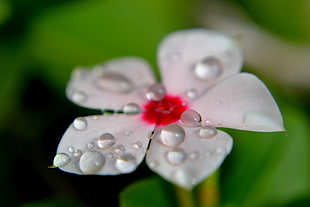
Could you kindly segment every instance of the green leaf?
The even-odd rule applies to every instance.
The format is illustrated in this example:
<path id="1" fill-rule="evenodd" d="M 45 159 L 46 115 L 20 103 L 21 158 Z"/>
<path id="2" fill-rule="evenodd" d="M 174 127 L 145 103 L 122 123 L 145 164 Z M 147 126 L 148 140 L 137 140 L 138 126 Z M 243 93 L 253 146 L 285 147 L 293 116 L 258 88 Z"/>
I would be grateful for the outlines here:
<path id="1" fill-rule="evenodd" d="M 53 197 L 47 199 L 34 201 L 23 204 L 18 207 L 84 207 L 87 206 L 82 203 L 83 202 L 77 201 L 65 200 L 54 198 Z"/>
<path id="2" fill-rule="evenodd" d="M 150 177 L 152 178 L 143 179 L 132 184 L 122 191 L 120 195 L 120 206 L 123 207 L 169 207 L 176 206 L 174 195 L 172 194 L 173 190 L 172 190 L 170 185 L 169 185 L 164 181 L 158 177 Z"/>
<path id="3" fill-rule="evenodd" d="M 223 170 L 222 185 L 223 200 L 225 204 L 233 204 L 237 206 L 252 206 L 283 205 L 293 201 L 310 195 L 310 161 L 309 152 L 310 140 L 309 121 L 305 116 L 303 112 L 295 108 L 293 104 L 282 109 L 286 128 L 288 132 L 287 136 L 283 133 L 261 133 L 237 131 L 232 131 L 231 134 L 234 138 L 235 142 L 233 151 L 227 160 L 228 163 Z"/>

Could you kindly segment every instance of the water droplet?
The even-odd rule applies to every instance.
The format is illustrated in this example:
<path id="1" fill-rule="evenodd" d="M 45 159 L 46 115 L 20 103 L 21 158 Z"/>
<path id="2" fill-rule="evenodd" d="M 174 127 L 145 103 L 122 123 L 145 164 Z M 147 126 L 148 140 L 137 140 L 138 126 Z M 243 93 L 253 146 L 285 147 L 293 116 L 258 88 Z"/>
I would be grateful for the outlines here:
<path id="1" fill-rule="evenodd" d="M 186 96 L 191 99 L 196 99 L 198 97 L 199 93 L 196 89 L 191 89 L 186 92 Z"/>
<path id="2" fill-rule="evenodd" d="M 105 73 L 99 78 L 95 81 L 96 86 L 101 89 L 103 90 L 107 90 L 116 92 L 121 93 L 128 93 L 132 91 L 133 87 L 132 83 L 131 82 L 128 78 L 121 74 L 114 73 L 108 72 L 110 73 Z"/>
<path id="3" fill-rule="evenodd" d="M 183 128 L 177 124 L 176 123 L 172 123 L 165 126 L 162 130 L 160 135 L 161 143 L 168 147 L 175 147 L 179 145 L 184 141 L 185 137 L 185 132 Z"/>
<path id="4" fill-rule="evenodd" d="M 74 157 L 78 157 L 82 155 L 82 151 L 80 150 L 76 150 L 73 154 Z"/>
<path id="5" fill-rule="evenodd" d="M 133 132 L 131 131 L 125 131 L 124 134 L 126 136 L 132 136 L 133 134 Z"/>
<path id="6" fill-rule="evenodd" d="M 210 56 L 205 58 L 201 61 L 196 64 L 194 68 L 194 73 L 196 77 L 200 80 L 212 80 L 219 77 L 221 75 L 223 71 L 223 67 L 221 62 L 219 59 Z"/>
<path id="7" fill-rule="evenodd" d="M 206 126 L 202 126 L 200 129 L 199 134 L 201 138 L 212 138 L 217 135 L 217 131 L 216 128 L 212 127 L 214 126 L 208 125 Z"/>
<path id="8" fill-rule="evenodd" d="M 102 149 L 107 149 L 111 147 L 115 144 L 115 138 L 112 134 L 108 133 L 105 133 L 103 134 L 98 138 L 97 143 L 99 148 Z"/>
<path id="9" fill-rule="evenodd" d="M 136 159 L 133 155 L 129 154 L 124 154 L 117 159 L 116 160 L 115 166 L 118 171 L 122 173 L 128 173 L 133 171 L 136 167 L 137 166 Z"/>
<path id="10" fill-rule="evenodd" d="M 150 161 L 148 164 L 150 168 L 156 168 L 158 166 L 158 162 L 156 161 Z"/>
<path id="11" fill-rule="evenodd" d="M 212 153 L 208 151 L 206 152 L 205 153 L 205 157 L 210 157 Z"/>
<path id="12" fill-rule="evenodd" d="M 73 146 L 69 146 L 71 147 L 68 147 L 68 152 L 73 153 L 75 152 L 75 148 Z"/>
<path id="13" fill-rule="evenodd" d="M 184 112 L 183 113 L 181 116 L 181 120 L 186 126 L 191 127 L 197 127 L 201 126 L 201 117 L 199 113 L 193 110 L 188 110 Z"/>
<path id="14" fill-rule="evenodd" d="M 77 118 L 76 118 L 73 123 L 73 127 L 77 130 L 82 131 L 82 130 L 86 130 L 87 126 L 87 120 L 85 118 L 81 117 Z"/>
<path id="15" fill-rule="evenodd" d="M 184 163 L 187 158 L 187 154 L 186 153 L 183 149 L 178 148 L 167 152 L 166 157 L 167 160 L 170 164 L 175 165 L 179 165 Z"/>
<path id="16" fill-rule="evenodd" d="M 141 112 L 141 110 L 138 104 L 134 103 L 128 103 L 130 104 L 126 104 L 123 108 L 123 112 L 126 114 L 137 114 Z"/>
<path id="17" fill-rule="evenodd" d="M 152 85 L 149 88 L 147 94 L 146 92 L 146 96 L 148 100 L 159 101 L 163 99 L 166 93 L 166 91 L 165 87 L 161 84 L 160 83 L 156 83 Z"/>
<path id="18" fill-rule="evenodd" d="M 133 147 L 136 149 L 141 149 L 142 147 L 142 142 L 138 141 L 137 142 L 133 144 Z"/>
<path id="19" fill-rule="evenodd" d="M 79 164 L 81 171 L 87 174 L 94 174 L 100 171 L 104 165 L 105 163 L 105 156 L 100 153 L 96 151 L 88 151 L 83 154 L 80 159 Z"/>
<path id="20" fill-rule="evenodd" d="M 93 142 L 89 142 L 87 145 L 87 148 L 90 149 L 94 149 L 96 146 L 97 145 Z"/>
<path id="21" fill-rule="evenodd" d="M 71 93 L 71 98 L 73 102 L 79 103 L 83 103 L 87 100 L 87 96 L 86 93 L 85 93 L 81 91 L 73 91 L 72 95 Z"/>
<path id="22" fill-rule="evenodd" d="M 174 52 L 176 53 L 169 54 L 168 58 L 172 61 L 171 62 L 175 63 L 179 61 L 180 61 L 181 57 L 181 56 L 178 52 Z"/>
<path id="23" fill-rule="evenodd" d="M 226 155 L 227 151 L 223 148 L 222 147 L 218 147 L 217 149 L 216 147 L 216 154 L 222 156 L 222 155 Z"/>
<path id="24" fill-rule="evenodd" d="M 125 147 L 122 145 L 117 146 L 115 149 L 114 147 L 114 152 L 118 154 L 125 151 Z"/>
<path id="25" fill-rule="evenodd" d="M 192 160 L 197 160 L 199 157 L 199 152 L 195 151 L 189 154 L 189 158 Z"/>
<path id="26" fill-rule="evenodd" d="M 59 153 L 54 157 L 53 164 L 56 167 L 63 167 L 68 164 L 71 160 L 70 156 L 64 153 Z"/>
<path id="27" fill-rule="evenodd" d="M 113 153 L 109 153 L 105 156 L 107 156 L 107 158 L 112 159 L 114 157 Z"/>
<path id="28" fill-rule="evenodd" d="M 93 116 L 92 117 L 93 120 L 98 120 L 99 118 L 99 116 L 95 116 L 97 115 Z"/>

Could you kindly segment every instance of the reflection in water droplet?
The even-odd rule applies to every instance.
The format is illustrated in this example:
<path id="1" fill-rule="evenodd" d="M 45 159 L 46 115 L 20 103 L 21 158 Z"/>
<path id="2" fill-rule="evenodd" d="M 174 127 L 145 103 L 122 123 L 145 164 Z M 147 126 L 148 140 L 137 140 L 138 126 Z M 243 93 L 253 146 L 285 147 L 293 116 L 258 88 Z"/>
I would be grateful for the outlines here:
<path id="1" fill-rule="evenodd" d="M 190 99 L 196 99 L 198 97 L 199 93 L 196 89 L 191 89 L 186 92 L 186 96 Z"/>
<path id="2" fill-rule="evenodd" d="M 166 157 L 167 160 L 170 164 L 175 165 L 179 165 L 184 163 L 187 158 L 187 154 L 186 153 L 183 149 L 178 148 L 167 152 Z"/>
<path id="3" fill-rule="evenodd" d="M 107 90 L 120 93 L 128 93 L 132 91 L 133 87 L 133 86 L 130 80 L 125 76 L 124 75 L 110 72 L 106 72 L 108 73 L 104 73 L 100 78 L 96 79 L 95 83 L 98 88 L 103 90 Z"/>
<path id="4" fill-rule="evenodd" d="M 105 156 L 100 153 L 96 151 L 87 151 L 89 152 L 85 152 L 81 157 L 79 162 L 79 166 L 82 172 L 88 174 L 94 174 L 100 171 L 104 165 L 105 163 Z"/>
<path id="5" fill-rule="evenodd" d="M 206 125 L 208 126 L 202 126 L 199 132 L 199 136 L 202 138 L 212 138 L 217 135 L 217 131 L 216 128 L 212 127 L 214 126 Z"/>
<path id="6" fill-rule="evenodd" d="M 102 134 L 99 138 L 98 137 L 97 144 L 100 149 L 107 149 L 111 147 L 115 144 L 115 138 L 112 134 L 108 133 L 106 133 Z"/>
<path id="7" fill-rule="evenodd" d="M 200 80 L 212 80 L 219 77 L 222 73 L 223 72 L 223 68 L 222 64 L 220 60 L 214 57 L 209 56 L 209 57 L 204 58 L 204 59 L 196 64 L 194 68 L 194 73 L 197 79 L 198 78 Z"/>
<path id="8" fill-rule="evenodd" d="M 146 97 L 148 100 L 159 101 L 163 99 L 165 97 L 166 91 L 165 87 L 161 84 L 160 83 L 156 83 L 152 85 L 151 85 L 148 90 L 146 94 Z"/>
<path id="9" fill-rule="evenodd" d="M 71 160 L 70 156 L 64 153 L 59 153 L 54 157 L 53 164 L 56 167 L 63 167 L 67 165 Z"/>
<path id="10" fill-rule="evenodd" d="M 84 92 L 80 91 L 75 91 L 71 94 L 71 98 L 73 102 L 79 103 L 83 103 L 87 100 L 87 96 Z"/>
<path id="11" fill-rule="evenodd" d="M 201 126 L 201 118 L 200 114 L 193 110 L 188 110 L 184 112 L 183 113 L 181 116 L 181 120 L 186 126 L 191 127 L 197 127 Z"/>
<path id="12" fill-rule="evenodd" d="M 134 103 L 128 103 L 130 104 L 126 104 L 123 108 L 123 112 L 126 114 L 136 114 L 141 112 L 141 110 L 138 104 Z"/>
<path id="13" fill-rule="evenodd" d="M 87 120 L 85 118 L 81 117 L 77 118 L 76 118 L 73 123 L 73 127 L 77 130 L 83 131 L 81 130 L 86 130 L 87 126 Z"/>
<path id="14" fill-rule="evenodd" d="M 162 144 L 168 147 L 175 147 L 179 145 L 184 141 L 185 137 L 185 132 L 183 128 L 177 124 L 176 123 L 172 123 L 165 126 L 162 130 L 160 135 L 160 139 Z"/>
<path id="15" fill-rule="evenodd" d="M 136 167 L 137 166 L 136 159 L 133 155 L 129 154 L 124 154 L 117 159 L 116 160 L 115 166 L 118 171 L 122 173 L 129 173 L 133 171 Z"/>

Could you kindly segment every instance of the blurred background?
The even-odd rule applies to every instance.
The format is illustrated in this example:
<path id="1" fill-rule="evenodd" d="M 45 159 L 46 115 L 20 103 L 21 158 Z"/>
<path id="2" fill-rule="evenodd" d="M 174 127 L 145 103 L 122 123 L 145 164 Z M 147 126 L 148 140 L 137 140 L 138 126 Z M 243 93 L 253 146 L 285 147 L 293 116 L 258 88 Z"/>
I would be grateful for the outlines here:
<path id="1" fill-rule="evenodd" d="M 93 111 L 81 108 L 68 101 L 65 96 L 65 87 L 74 66 L 90 66 L 115 57 L 128 56 L 139 56 L 148 60 L 157 73 L 156 55 L 157 45 L 164 36 L 174 30 L 195 27 L 203 27 L 220 30 L 237 38 L 245 53 L 245 65 L 243 71 L 253 72 L 263 80 L 271 91 L 278 103 L 283 115 L 287 133 L 259 133 L 228 130 L 234 137 L 234 148 L 219 172 L 219 180 L 216 206 L 227 207 L 253 207 L 257 206 L 272 207 L 301 207 L 310 206 L 310 9 L 310 1 L 302 0 L 115 0 L 0 0 L 0 165 L 0 206 L 36 207 L 65 206 L 119 206 L 168 206 L 187 205 L 178 203 L 178 197 L 174 187 L 155 175 L 143 163 L 133 174 L 117 176 L 79 176 L 65 173 L 57 169 L 49 169 L 61 137 L 74 118 L 95 113 Z M 199 185 L 193 194 L 197 206 L 211 206 L 203 202 L 210 197 L 199 190 Z"/>

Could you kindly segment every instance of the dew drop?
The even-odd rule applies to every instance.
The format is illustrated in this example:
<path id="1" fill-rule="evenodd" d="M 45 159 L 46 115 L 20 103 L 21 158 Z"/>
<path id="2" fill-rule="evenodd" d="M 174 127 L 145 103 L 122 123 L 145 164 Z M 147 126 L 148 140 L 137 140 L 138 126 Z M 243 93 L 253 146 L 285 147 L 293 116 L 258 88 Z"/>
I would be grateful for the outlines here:
<path id="1" fill-rule="evenodd" d="M 96 79 L 95 83 L 98 88 L 103 90 L 107 90 L 120 93 L 128 93 L 132 91 L 133 87 L 132 83 L 131 82 L 128 78 L 123 75 L 115 73 L 109 73 L 104 73 L 100 78 Z"/>
<path id="2" fill-rule="evenodd" d="M 171 62 L 175 63 L 179 61 L 180 61 L 181 57 L 181 55 L 177 52 L 171 54 L 167 57 L 171 60 Z"/>
<path id="3" fill-rule="evenodd" d="M 82 151 L 80 150 L 76 150 L 73 154 L 74 157 L 78 157 L 82 155 Z"/>
<path id="4" fill-rule="evenodd" d="M 67 165 L 71 160 L 70 156 L 64 153 L 59 153 L 54 157 L 53 164 L 56 167 L 63 167 Z"/>
<path id="5" fill-rule="evenodd" d="M 72 101 L 78 103 L 83 103 L 87 100 L 87 96 L 84 92 L 80 91 L 73 91 L 72 95 L 71 96 Z"/>
<path id="6" fill-rule="evenodd" d="M 212 153 L 208 151 L 206 152 L 205 153 L 205 157 L 209 157 L 213 154 Z"/>
<path id="7" fill-rule="evenodd" d="M 68 147 L 68 152 L 70 153 L 74 153 L 75 152 L 75 148 L 73 146 L 69 146 L 71 147 Z"/>
<path id="8" fill-rule="evenodd" d="M 162 130 L 160 135 L 161 143 L 166 146 L 169 147 L 175 147 L 179 145 L 184 141 L 185 137 L 185 132 L 183 128 L 177 124 L 176 123 L 172 123 L 165 126 Z"/>
<path id="9" fill-rule="evenodd" d="M 199 135 L 202 138 L 212 138 L 217 135 L 217 131 L 216 128 L 215 128 L 212 126 L 210 125 L 206 125 L 208 126 L 203 126 L 200 128 Z"/>
<path id="10" fill-rule="evenodd" d="M 112 134 L 108 133 L 106 133 L 102 134 L 99 138 L 98 137 L 97 144 L 100 149 L 107 149 L 111 147 L 115 144 L 115 138 Z"/>
<path id="11" fill-rule="evenodd" d="M 152 161 L 148 162 L 149 167 L 152 168 L 156 168 L 158 166 L 158 162 L 156 161 Z"/>
<path id="12" fill-rule="evenodd" d="M 133 147 L 136 149 L 141 149 L 142 147 L 142 142 L 138 141 L 137 142 L 133 144 Z"/>
<path id="13" fill-rule="evenodd" d="M 80 131 L 88 129 L 87 128 L 87 120 L 85 118 L 81 117 L 77 118 L 73 121 L 73 126 L 75 129 Z"/>
<path id="14" fill-rule="evenodd" d="M 198 97 L 199 93 L 196 89 L 190 89 L 186 92 L 186 96 L 190 99 L 196 99 Z"/>
<path id="15" fill-rule="evenodd" d="M 223 148 L 222 147 L 218 147 L 217 149 L 216 147 L 216 154 L 222 156 L 222 155 L 226 155 L 227 151 Z"/>
<path id="16" fill-rule="evenodd" d="M 193 110 L 188 110 L 184 112 L 183 113 L 181 116 L 181 120 L 186 126 L 191 127 L 197 127 L 201 126 L 201 117 L 199 113 Z"/>
<path id="17" fill-rule="evenodd" d="M 105 156 L 100 153 L 96 151 L 87 151 L 89 152 L 85 152 L 81 157 L 79 163 L 80 168 L 83 173 L 90 174 L 94 174 L 100 171 L 104 165 L 105 163 Z"/>
<path id="18" fill-rule="evenodd" d="M 133 132 L 131 131 L 125 131 L 124 134 L 126 136 L 132 136 L 133 134 Z"/>
<path id="19" fill-rule="evenodd" d="M 138 104 L 134 103 L 128 103 L 130 104 L 126 104 L 123 108 L 123 112 L 126 114 L 137 114 L 141 112 L 141 110 Z"/>
<path id="20" fill-rule="evenodd" d="M 198 78 L 200 80 L 212 80 L 219 77 L 222 73 L 223 71 L 223 67 L 221 62 L 219 59 L 210 56 L 205 58 L 201 61 L 196 64 L 194 68 L 194 73 L 197 79 Z"/>
<path id="21" fill-rule="evenodd" d="M 87 149 L 94 149 L 96 146 L 97 145 L 93 142 L 89 142 L 87 145 Z"/>
<path id="22" fill-rule="evenodd" d="M 124 154 L 117 159 L 116 160 L 115 166 L 118 171 L 122 173 L 129 173 L 133 171 L 136 168 L 137 164 L 136 159 L 133 155 L 129 154 Z"/>
<path id="23" fill-rule="evenodd" d="M 114 152 L 118 154 L 125 151 L 125 147 L 122 145 L 117 146 L 115 149 L 114 147 Z"/>
<path id="24" fill-rule="evenodd" d="M 197 160 L 199 157 L 199 152 L 195 151 L 189 154 L 189 158 L 192 160 Z"/>
<path id="25" fill-rule="evenodd" d="M 113 153 L 109 153 L 105 156 L 107 156 L 107 158 L 112 159 L 114 157 Z"/>
<path id="26" fill-rule="evenodd" d="M 187 158 L 187 154 L 183 149 L 177 148 L 178 149 L 174 149 L 167 152 L 166 157 L 167 160 L 170 164 L 175 165 L 179 165 L 184 163 Z"/>
<path id="27" fill-rule="evenodd" d="M 146 94 L 146 97 L 148 100 L 159 101 L 163 99 L 165 97 L 166 91 L 165 87 L 161 84 L 160 83 L 156 83 L 152 85 L 151 85 L 148 90 Z"/>

